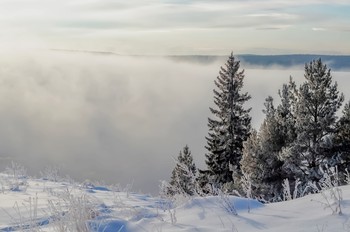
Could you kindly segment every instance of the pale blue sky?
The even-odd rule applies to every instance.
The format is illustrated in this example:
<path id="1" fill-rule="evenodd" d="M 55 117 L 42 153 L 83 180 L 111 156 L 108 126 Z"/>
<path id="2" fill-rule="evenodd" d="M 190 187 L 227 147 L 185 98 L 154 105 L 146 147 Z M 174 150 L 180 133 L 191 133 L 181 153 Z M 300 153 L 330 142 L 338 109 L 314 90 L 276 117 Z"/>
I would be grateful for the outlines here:
<path id="1" fill-rule="evenodd" d="M 350 2 L 345 0 L 326 1 L 322 0 L 263 0 L 209 0 L 205 1 L 193 0 L 152 0 L 148 1 L 142 0 L 24 0 L 1 0 L 0 5 L 0 43 L 2 48 L 9 48 L 70 49 L 108 51 L 124 54 L 227 54 L 231 51 L 239 53 L 277 54 L 286 53 L 350 54 Z"/>

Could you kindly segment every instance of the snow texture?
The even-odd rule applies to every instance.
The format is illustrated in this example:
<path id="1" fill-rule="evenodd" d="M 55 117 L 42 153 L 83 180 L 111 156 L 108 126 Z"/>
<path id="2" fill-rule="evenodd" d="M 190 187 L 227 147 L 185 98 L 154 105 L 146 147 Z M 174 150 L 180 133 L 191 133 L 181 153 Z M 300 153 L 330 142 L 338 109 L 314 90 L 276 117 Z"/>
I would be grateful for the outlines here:
<path id="1" fill-rule="evenodd" d="M 324 199 L 321 194 L 310 195 L 294 200 L 276 203 L 264 204 L 254 200 L 230 196 L 225 196 L 228 203 L 234 205 L 238 215 L 234 215 L 228 212 L 223 205 L 222 198 L 218 196 L 189 198 L 180 204 L 174 205 L 170 210 L 164 207 L 168 202 L 162 199 L 145 195 L 124 191 L 112 186 L 105 187 L 66 182 L 57 182 L 41 179 L 26 178 L 25 187 L 21 186 L 18 191 L 13 191 L 6 185 L 6 181 L 12 177 L 7 174 L 0 174 L 1 185 L 0 202 L 0 231 L 58 231 L 59 227 L 66 231 L 130 232 L 147 231 L 184 231 L 188 232 L 197 231 L 267 231 L 271 232 L 320 231 L 350 231 L 350 186 L 341 187 L 343 198 L 341 203 L 342 209 L 342 215 L 332 215 L 331 211 L 323 206 Z M 176 223 L 172 222 L 172 217 L 176 217 Z M 248 213 L 248 204 L 251 209 Z"/>

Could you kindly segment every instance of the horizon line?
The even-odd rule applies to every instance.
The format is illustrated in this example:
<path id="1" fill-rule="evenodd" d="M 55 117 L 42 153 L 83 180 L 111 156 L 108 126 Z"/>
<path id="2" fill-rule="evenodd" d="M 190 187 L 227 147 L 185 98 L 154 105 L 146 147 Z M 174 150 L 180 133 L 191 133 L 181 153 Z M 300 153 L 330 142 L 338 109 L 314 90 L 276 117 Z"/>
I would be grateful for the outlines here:
<path id="1" fill-rule="evenodd" d="M 126 56 L 135 56 L 162 57 L 188 57 L 192 56 L 211 57 L 225 57 L 230 55 L 214 54 L 161 54 L 123 54 L 111 51 L 88 50 L 70 49 L 61 49 L 53 48 L 47 50 L 52 51 L 60 52 L 79 53 L 83 53 L 98 54 L 105 55 Z M 234 56 L 327 56 L 346 57 L 350 57 L 350 54 L 334 54 L 302 53 L 290 53 L 274 54 L 242 53 L 236 53 L 238 54 L 234 54 Z"/>

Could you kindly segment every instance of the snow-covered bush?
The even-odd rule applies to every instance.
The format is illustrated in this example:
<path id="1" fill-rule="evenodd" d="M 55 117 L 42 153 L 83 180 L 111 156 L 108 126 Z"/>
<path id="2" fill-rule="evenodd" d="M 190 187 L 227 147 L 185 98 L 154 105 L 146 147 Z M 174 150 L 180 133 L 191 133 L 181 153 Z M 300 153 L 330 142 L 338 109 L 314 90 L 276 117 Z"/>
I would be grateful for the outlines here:
<path id="1" fill-rule="evenodd" d="M 30 197 L 26 200 L 19 202 L 16 201 L 12 208 L 13 212 L 8 211 L 4 210 L 6 214 L 10 217 L 14 226 L 10 228 L 2 230 L 0 231 L 13 231 L 14 229 L 17 231 L 26 231 L 37 232 L 41 231 L 39 227 L 40 223 L 38 220 L 38 197 L 36 193 L 35 197 Z"/>
<path id="2" fill-rule="evenodd" d="M 57 166 L 48 166 L 43 170 L 45 171 L 40 172 L 41 175 L 44 180 L 47 180 L 55 182 L 59 181 L 63 179 L 61 176 L 61 169 Z"/>
<path id="3" fill-rule="evenodd" d="M 341 204 L 343 200 L 342 191 L 339 187 L 339 178 L 338 171 L 337 167 L 328 167 L 327 165 L 325 170 L 321 168 L 321 172 L 323 173 L 323 178 L 319 181 L 317 185 L 313 184 L 313 188 L 320 193 L 323 199 L 323 201 L 319 201 L 325 208 L 329 208 L 332 212 L 332 214 L 342 214 L 342 211 Z"/>
<path id="4" fill-rule="evenodd" d="M 218 196 L 218 201 L 219 205 L 229 213 L 234 215 L 238 215 L 237 211 L 235 207 L 234 203 L 230 197 L 232 196 L 224 192 L 219 188 L 214 188 L 213 191 L 214 195 Z"/>
<path id="5" fill-rule="evenodd" d="M 26 169 L 21 165 L 17 163 L 13 162 L 11 162 L 10 166 L 7 166 L 5 170 L 5 175 L 7 175 L 3 178 L 2 185 L 3 185 L 2 190 L 19 191 L 25 191 L 27 187 L 27 178 Z"/>
<path id="6" fill-rule="evenodd" d="M 49 200 L 49 215 L 51 215 L 53 226 L 55 231 L 59 232 L 66 231 L 72 231 L 87 232 L 89 231 L 88 220 L 93 219 L 98 216 L 99 212 L 96 208 L 96 204 L 85 194 L 81 193 L 72 193 L 72 191 L 67 188 L 64 192 L 58 195 L 60 197 L 56 200 Z"/>
<path id="7" fill-rule="evenodd" d="M 241 181 L 242 188 L 245 193 L 247 198 L 248 198 L 248 212 L 250 212 L 250 200 L 252 197 L 252 183 L 250 174 L 248 174 L 244 172 L 242 172 L 242 176 Z"/>
<path id="8" fill-rule="evenodd" d="M 178 203 L 177 198 L 178 198 L 182 195 L 178 194 L 175 195 L 169 194 L 169 189 L 171 186 L 168 182 L 164 181 L 161 181 L 159 195 L 162 200 L 159 205 L 161 210 L 168 213 L 169 216 L 172 224 L 175 224 L 177 220 L 176 215 L 176 203 Z M 187 197 L 187 195 L 183 195 L 181 196 Z"/>
<path id="9" fill-rule="evenodd" d="M 301 191 L 300 187 L 301 185 L 301 183 L 299 179 L 296 179 L 294 183 L 294 189 L 292 194 L 289 181 L 286 177 L 283 182 L 282 184 L 283 190 L 283 200 L 286 201 L 298 198 L 304 196 L 304 191 Z"/>

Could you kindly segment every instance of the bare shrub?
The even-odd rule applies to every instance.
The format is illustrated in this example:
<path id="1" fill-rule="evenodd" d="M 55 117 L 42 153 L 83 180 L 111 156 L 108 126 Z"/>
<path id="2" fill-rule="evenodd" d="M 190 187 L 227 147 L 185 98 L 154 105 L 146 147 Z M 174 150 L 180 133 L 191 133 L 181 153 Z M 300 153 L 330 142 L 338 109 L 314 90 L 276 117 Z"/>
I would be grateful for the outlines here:
<path id="1" fill-rule="evenodd" d="M 45 167 L 44 171 L 40 172 L 41 175 L 43 179 L 51 181 L 56 182 L 63 180 L 63 178 L 61 176 L 61 169 L 57 166 L 48 166 L 46 167 Z"/>
<path id="2" fill-rule="evenodd" d="M 58 200 L 49 200 L 49 213 L 51 216 L 54 230 L 58 232 L 67 231 L 71 231 L 88 232 L 89 230 L 88 221 L 97 217 L 99 213 L 95 205 L 91 199 L 85 194 L 79 193 L 72 193 L 68 188 L 60 195 Z"/>
<path id="3" fill-rule="evenodd" d="M 326 170 L 322 169 L 321 170 L 323 173 L 323 178 L 317 183 L 319 184 L 313 184 L 312 186 L 315 190 L 316 191 L 320 193 L 323 199 L 323 201 L 317 201 L 320 203 L 325 207 L 323 208 L 329 208 L 332 212 L 332 214 L 342 214 L 341 204 L 343 200 L 342 191 L 339 187 L 339 178 L 338 171 L 337 167 L 331 167 L 325 166 Z"/>
<path id="4" fill-rule="evenodd" d="M 41 231 L 40 226 L 41 223 L 38 217 L 38 197 L 36 193 L 35 197 L 29 197 L 28 199 L 21 202 L 16 201 L 13 207 L 12 208 L 14 212 L 10 212 L 5 210 L 3 211 L 11 218 L 13 225 L 13 226 L 3 229 L 5 231 L 14 231 L 12 230 L 21 231 L 29 231 L 36 232 Z"/>
<path id="5" fill-rule="evenodd" d="M 7 175 L 7 178 L 4 178 L 2 189 L 3 193 L 6 189 L 12 191 L 25 191 L 27 187 L 27 180 L 26 169 L 21 165 L 12 161 L 9 167 L 8 165 L 5 170 L 5 174 Z"/>
<path id="6" fill-rule="evenodd" d="M 252 197 L 252 186 L 251 175 L 242 171 L 243 176 L 242 174 L 241 182 L 242 188 L 245 193 L 247 198 L 248 198 L 248 211 L 249 213 L 251 209 L 250 204 L 250 200 Z"/>
<path id="7" fill-rule="evenodd" d="M 301 186 L 301 182 L 300 179 L 296 179 L 294 183 L 294 189 L 292 194 L 289 181 L 286 177 L 283 182 L 282 184 L 283 190 L 283 200 L 286 201 L 296 199 L 296 198 L 304 196 L 304 191 L 301 191 L 300 186 Z"/>

